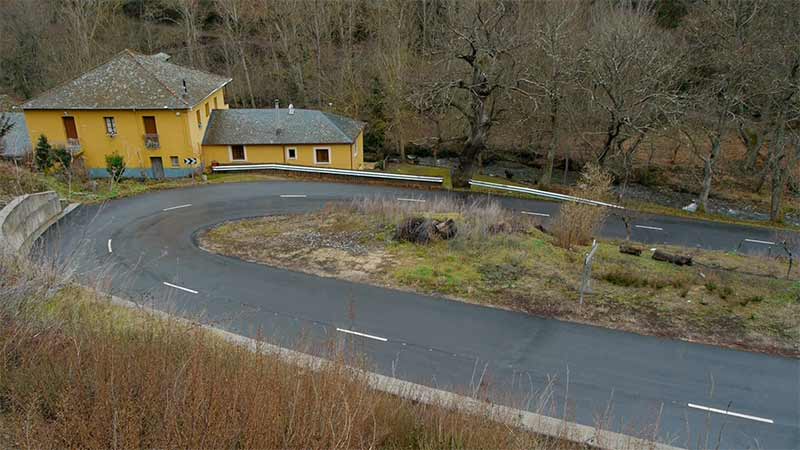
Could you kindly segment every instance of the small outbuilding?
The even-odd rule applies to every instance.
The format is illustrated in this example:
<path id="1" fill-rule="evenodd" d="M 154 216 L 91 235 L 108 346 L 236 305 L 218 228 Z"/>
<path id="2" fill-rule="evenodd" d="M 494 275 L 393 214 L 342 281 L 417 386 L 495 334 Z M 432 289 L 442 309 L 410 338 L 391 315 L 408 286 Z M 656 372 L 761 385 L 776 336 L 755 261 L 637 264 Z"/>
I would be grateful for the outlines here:
<path id="1" fill-rule="evenodd" d="M 213 111 L 202 143 L 204 159 L 211 164 L 227 165 L 276 163 L 280 164 L 329 167 L 343 169 L 363 170 L 363 133 L 365 123 L 323 111 L 292 108 L 259 109 L 230 109 Z"/>

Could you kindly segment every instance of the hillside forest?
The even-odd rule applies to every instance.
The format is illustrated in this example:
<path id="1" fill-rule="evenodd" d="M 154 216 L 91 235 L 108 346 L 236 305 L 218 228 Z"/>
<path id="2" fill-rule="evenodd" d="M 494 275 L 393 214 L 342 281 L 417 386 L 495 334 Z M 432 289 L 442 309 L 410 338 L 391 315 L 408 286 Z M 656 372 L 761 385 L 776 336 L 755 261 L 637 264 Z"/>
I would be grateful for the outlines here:
<path id="1" fill-rule="evenodd" d="M 147 54 L 166 52 L 173 62 L 233 77 L 225 95 L 232 107 L 272 107 L 275 103 L 327 110 L 366 121 L 365 151 L 375 161 L 424 161 L 453 168 L 453 187 L 464 187 L 474 173 L 496 170 L 501 176 L 545 187 L 571 183 L 584 164 L 598 164 L 613 173 L 620 202 L 643 191 L 685 193 L 704 211 L 715 198 L 751 203 L 776 223 L 800 209 L 800 8 L 791 0 L 292 0 L 0 0 L 0 102 L 6 110 L 99 64 L 126 47 Z"/>

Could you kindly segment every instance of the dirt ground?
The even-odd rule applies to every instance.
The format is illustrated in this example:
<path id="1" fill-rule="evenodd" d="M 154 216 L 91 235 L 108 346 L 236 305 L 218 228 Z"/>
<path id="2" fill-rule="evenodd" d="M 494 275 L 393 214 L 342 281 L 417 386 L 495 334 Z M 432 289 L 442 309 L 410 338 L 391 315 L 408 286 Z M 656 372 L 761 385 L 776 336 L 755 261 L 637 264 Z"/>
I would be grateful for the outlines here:
<path id="1" fill-rule="evenodd" d="M 392 241 L 394 224 L 363 213 L 330 208 L 320 213 L 268 217 L 225 223 L 202 234 L 198 240 L 204 250 L 241 259 L 302 272 L 411 291 L 617 329 L 764 352 L 800 356 L 800 270 L 794 268 L 790 279 L 786 279 L 786 260 L 750 257 L 730 253 L 660 247 L 665 250 L 693 255 L 695 266 L 679 267 L 652 259 L 648 248 L 640 258 L 618 253 L 618 242 L 602 242 L 592 272 L 592 292 L 581 307 L 578 302 L 584 248 L 573 252 L 553 246 L 550 236 L 532 228 L 524 232 L 494 234 L 478 240 L 464 237 L 422 245 Z"/>

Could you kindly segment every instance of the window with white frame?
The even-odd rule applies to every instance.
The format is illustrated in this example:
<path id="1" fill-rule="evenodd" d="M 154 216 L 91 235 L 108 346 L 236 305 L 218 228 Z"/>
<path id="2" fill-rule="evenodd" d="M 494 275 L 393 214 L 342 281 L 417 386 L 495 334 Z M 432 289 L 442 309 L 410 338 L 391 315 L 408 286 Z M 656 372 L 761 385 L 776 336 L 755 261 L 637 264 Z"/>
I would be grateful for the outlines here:
<path id="1" fill-rule="evenodd" d="M 246 161 L 246 150 L 244 145 L 230 145 L 230 157 L 231 161 Z"/>
<path id="2" fill-rule="evenodd" d="M 330 148 L 314 148 L 314 160 L 315 164 L 330 164 L 331 162 Z"/>
<path id="3" fill-rule="evenodd" d="M 286 151 L 286 159 L 289 160 L 296 160 L 297 158 L 297 149 L 295 148 L 287 148 Z"/>
<path id="4" fill-rule="evenodd" d="M 112 136 L 116 135 L 117 134 L 117 130 L 116 126 L 115 119 L 114 117 L 104 117 L 104 119 L 106 130 L 107 135 Z"/>

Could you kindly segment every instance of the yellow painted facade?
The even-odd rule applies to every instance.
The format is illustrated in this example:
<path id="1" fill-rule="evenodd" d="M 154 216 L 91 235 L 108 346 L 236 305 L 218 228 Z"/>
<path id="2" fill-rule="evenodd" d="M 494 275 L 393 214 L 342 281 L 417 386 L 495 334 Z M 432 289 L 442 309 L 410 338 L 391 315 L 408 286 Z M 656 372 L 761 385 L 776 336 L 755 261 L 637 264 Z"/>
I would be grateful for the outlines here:
<path id="1" fill-rule="evenodd" d="M 215 145 L 203 145 L 203 158 L 206 164 L 234 165 L 239 164 L 266 164 L 270 163 L 358 170 L 364 169 L 363 150 L 363 130 L 352 145 L 345 144 L 281 145 L 245 145 L 245 160 L 236 160 L 232 158 L 231 146 Z M 320 162 L 315 159 L 316 149 L 328 149 L 330 153 L 330 163 Z M 290 149 L 294 149 L 295 159 L 290 158 Z"/>
<path id="2" fill-rule="evenodd" d="M 224 99 L 223 89 L 218 89 L 192 109 L 176 110 L 24 110 L 25 118 L 31 141 L 35 145 L 41 135 L 45 135 L 53 146 L 71 147 L 67 135 L 63 117 L 73 117 L 78 135 L 77 145 L 72 147 L 78 149 L 86 167 L 94 174 L 101 176 L 106 167 L 105 156 L 116 152 L 123 156 L 131 176 L 138 176 L 137 171 L 145 171 L 151 168 L 151 158 L 161 158 L 163 167 L 168 173 L 173 172 L 177 175 L 189 174 L 192 168 L 184 163 L 184 158 L 202 158 L 201 144 L 211 109 L 228 109 Z M 145 143 L 145 117 L 154 117 L 158 144 L 157 148 L 148 148 Z M 116 134 L 109 133 L 106 118 L 112 118 Z"/>

